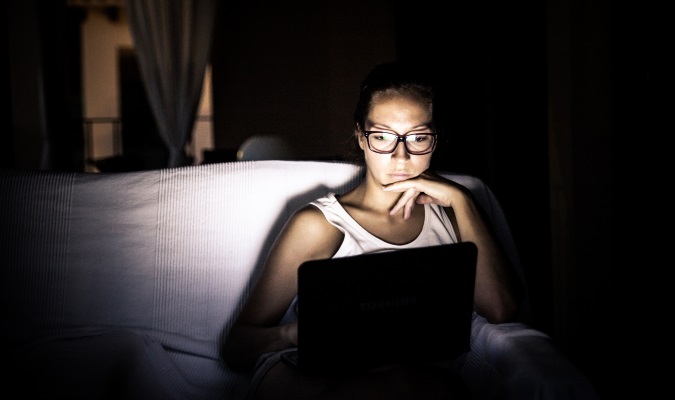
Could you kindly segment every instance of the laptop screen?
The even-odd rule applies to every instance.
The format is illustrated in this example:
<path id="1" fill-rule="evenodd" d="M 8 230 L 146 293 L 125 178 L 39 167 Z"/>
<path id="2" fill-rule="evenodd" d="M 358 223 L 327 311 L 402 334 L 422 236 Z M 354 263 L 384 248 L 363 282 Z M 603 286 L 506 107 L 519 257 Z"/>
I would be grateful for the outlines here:
<path id="1" fill-rule="evenodd" d="M 367 254 L 357 256 L 309 261 L 298 268 L 298 368 L 313 373 L 347 373 L 369 369 L 384 364 L 402 362 L 431 362 L 452 359 L 469 350 L 477 251 L 476 246 L 469 242 Z"/>

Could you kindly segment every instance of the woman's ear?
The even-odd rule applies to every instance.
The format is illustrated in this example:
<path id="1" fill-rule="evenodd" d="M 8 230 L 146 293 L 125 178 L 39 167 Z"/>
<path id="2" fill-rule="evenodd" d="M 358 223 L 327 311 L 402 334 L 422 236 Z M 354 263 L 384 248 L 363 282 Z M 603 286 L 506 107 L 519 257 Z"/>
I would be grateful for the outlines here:
<path id="1" fill-rule="evenodd" d="M 354 130 L 354 134 L 359 146 L 362 151 L 365 150 L 366 146 L 365 140 L 366 140 L 365 136 L 361 134 L 361 130 L 360 129 L 357 124 L 357 126 Z"/>

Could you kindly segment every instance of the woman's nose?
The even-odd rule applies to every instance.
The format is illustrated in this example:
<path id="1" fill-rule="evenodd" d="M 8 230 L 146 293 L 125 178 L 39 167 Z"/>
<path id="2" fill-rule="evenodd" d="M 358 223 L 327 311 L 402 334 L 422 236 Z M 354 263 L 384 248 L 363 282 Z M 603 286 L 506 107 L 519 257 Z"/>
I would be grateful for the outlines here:
<path id="1" fill-rule="evenodd" d="M 392 154 L 392 157 L 395 158 L 409 159 L 410 155 L 407 150 L 405 144 L 405 142 L 401 141 L 399 141 L 396 146 Z"/>

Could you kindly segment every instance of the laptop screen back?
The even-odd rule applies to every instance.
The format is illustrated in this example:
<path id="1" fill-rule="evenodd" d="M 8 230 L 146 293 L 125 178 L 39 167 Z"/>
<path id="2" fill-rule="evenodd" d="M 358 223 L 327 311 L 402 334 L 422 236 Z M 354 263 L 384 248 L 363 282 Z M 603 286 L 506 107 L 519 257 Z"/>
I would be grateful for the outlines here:
<path id="1" fill-rule="evenodd" d="M 476 246 L 470 242 L 367 254 L 350 257 L 308 261 L 298 268 L 298 368 L 311 373 L 348 373 L 365 370 L 384 364 L 402 362 L 431 362 L 452 359 L 469 350 L 477 251 Z"/>

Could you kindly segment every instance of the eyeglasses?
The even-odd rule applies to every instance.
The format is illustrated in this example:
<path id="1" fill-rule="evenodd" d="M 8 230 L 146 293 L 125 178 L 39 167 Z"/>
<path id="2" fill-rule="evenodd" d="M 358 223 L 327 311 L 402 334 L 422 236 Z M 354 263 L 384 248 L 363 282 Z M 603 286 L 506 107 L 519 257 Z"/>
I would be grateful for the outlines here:
<path id="1" fill-rule="evenodd" d="M 436 147 L 438 135 L 435 133 L 413 134 L 399 135 L 394 133 L 373 131 L 364 131 L 363 134 L 366 138 L 369 149 L 373 152 L 381 154 L 388 154 L 393 153 L 399 142 L 403 142 L 407 152 L 413 155 L 423 155 L 432 152 Z"/>

